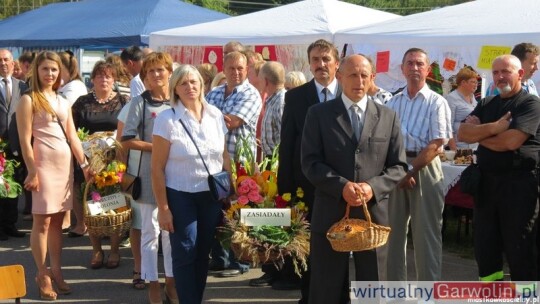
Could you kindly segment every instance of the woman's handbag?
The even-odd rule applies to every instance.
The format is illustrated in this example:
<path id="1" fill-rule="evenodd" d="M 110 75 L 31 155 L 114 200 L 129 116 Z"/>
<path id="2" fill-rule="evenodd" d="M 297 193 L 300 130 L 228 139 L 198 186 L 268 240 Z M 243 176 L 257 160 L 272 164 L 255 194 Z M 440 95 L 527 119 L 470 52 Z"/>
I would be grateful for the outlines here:
<path id="1" fill-rule="evenodd" d="M 212 195 L 215 200 L 220 200 L 224 199 L 228 197 L 230 193 L 230 175 L 228 171 L 223 171 L 213 175 L 209 174 L 208 179 L 208 183 L 210 191 Z"/>
<path id="2" fill-rule="evenodd" d="M 124 172 L 120 185 L 122 193 L 128 196 L 132 199 L 135 200 L 139 199 L 141 192 L 142 186 L 140 177 L 135 175 L 130 174 L 126 172 Z M 139 165 L 139 172 L 140 170 L 140 163 Z"/>
<path id="3" fill-rule="evenodd" d="M 190 138 L 194 144 L 201 159 L 208 174 L 208 183 L 210 191 L 214 200 L 221 200 L 226 198 L 230 195 L 231 187 L 230 179 L 230 175 L 228 171 L 224 171 L 214 174 L 210 174 L 209 170 L 196 143 L 191 134 L 181 119 L 179 121 L 182 125 Z"/>
<path id="4" fill-rule="evenodd" d="M 460 188 L 463 193 L 469 194 L 475 197 L 478 195 L 480 189 L 481 173 L 478 164 L 473 163 L 468 166 L 462 173 L 460 179 Z"/>

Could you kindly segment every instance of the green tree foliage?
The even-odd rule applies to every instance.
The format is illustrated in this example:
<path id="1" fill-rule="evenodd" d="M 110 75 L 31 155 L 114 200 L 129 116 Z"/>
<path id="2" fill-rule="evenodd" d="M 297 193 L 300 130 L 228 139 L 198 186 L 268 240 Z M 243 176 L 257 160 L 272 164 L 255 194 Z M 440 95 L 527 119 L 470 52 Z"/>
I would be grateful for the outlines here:
<path id="1" fill-rule="evenodd" d="M 235 13 L 229 9 L 229 2 L 226 0 L 185 0 L 185 2 L 193 4 L 210 9 L 221 12 L 231 15 L 231 14 L 234 15 Z"/>
<path id="2" fill-rule="evenodd" d="M 73 0 L 14 0 L 0 0 L 0 19 L 2 19 L 28 11 L 51 3 L 62 2 L 73 2 Z"/>

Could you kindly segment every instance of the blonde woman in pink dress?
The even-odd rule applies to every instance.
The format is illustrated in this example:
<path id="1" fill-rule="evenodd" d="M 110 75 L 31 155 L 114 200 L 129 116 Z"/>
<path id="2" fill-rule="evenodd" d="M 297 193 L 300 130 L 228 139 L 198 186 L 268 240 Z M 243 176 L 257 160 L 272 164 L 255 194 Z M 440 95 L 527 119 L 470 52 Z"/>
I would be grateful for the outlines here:
<path id="1" fill-rule="evenodd" d="M 72 152 L 83 171 L 87 180 L 89 176 L 88 164 L 85 158 L 82 147 L 75 130 L 68 101 L 56 92 L 60 85 L 61 62 L 59 56 L 53 52 L 41 52 L 33 62 L 30 83 L 30 91 L 21 97 L 16 113 L 17 123 L 22 153 L 28 170 L 28 175 L 24 182 L 25 189 L 32 192 L 33 207 L 32 205 L 33 223 L 30 240 L 30 244 L 37 270 L 37 274 L 35 279 L 39 289 L 40 298 L 44 300 L 55 300 L 58 294 L 71 294 L 71 288 L 64 280 L 61 269 L 62 231 L 62 223 L 65 212 L 72 209 L 73 183 L 73 169 Z M 47 264 L 47 253 L 50 259 Z"/>

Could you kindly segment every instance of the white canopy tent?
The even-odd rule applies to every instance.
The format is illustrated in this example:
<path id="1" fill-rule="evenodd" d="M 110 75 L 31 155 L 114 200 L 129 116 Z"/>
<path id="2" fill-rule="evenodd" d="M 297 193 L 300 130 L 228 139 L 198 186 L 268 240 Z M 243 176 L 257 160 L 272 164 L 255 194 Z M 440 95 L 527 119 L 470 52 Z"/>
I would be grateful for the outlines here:
<path id="1" fill-rule="evenodd" d="M 446 7 L 393 20 L 347 30 L 341 30 L 336 33 L 334 41 L 338 44 L 351 43 L 354 52 L 368 55 L 375 59 L 378 52 L 390 51 L 390 59 L 389 72 L 377 74 L 377 82 L 381 87 L 393 91 L 405 85 L 405 81 L 401 73 L 400 66 L 403 54 L 409 47 L 418 47 L 427 51 L 432 61 L 438 61 L 441 66 L 441 73 L 445 78 L 455 75 L 464 64 L 470 65 L 491 80 L 489 69 L 479 69 L 477 63 L 481 53 L 482 46 L 505 46 L 511 48 L 516 44 L 524 42 L 540 43 L 540 7 L 537 0 L 514 0 L 510 2 L 503 0 L 478 0 L 458 5 Z M 456 68 L 452 70 L 445 69 L 441 65 L 448 59 L 456 62 Z M 537 72 L 536 77 L 540 77 Z"/>
<path id="2" fill-rule="evenodd" d="M 283 63 L 288 70 L 299 70 L 309 72 L 305 52 L 308 45 L 318 39 L 334 40 L 334 33 L 339 30 L 397 18 L 401 16 L 335 0 L 305 0 L 270 9 L 217 21 L 150 33 L 150 48 L 167 51 L 172 54 L 174 59 L 180 62 L 198 64 L 204 61 L 204 47 L 221 46 L 232 40 L 238 41 L 245 45 L 259 46 L 268 45 L 276 46 L 277 60 Z"/>
<path id="3" fill-rule="evenodd" d="M 150 34 L 150 47 L 157 48 L 161 46 L 188 45 L 206 46 L 215 45 L 223 45 L 230 41 L 235 40 L 247 45 L 309 44 L 318 39 L 333 41 L 334 33 L 339 30 L 397 18 L 397 15 L 367 8 L 352 4 L 335 0 L 305 0 L 270 9 L 226 19 L 189 26 L 154 32 Z"/>

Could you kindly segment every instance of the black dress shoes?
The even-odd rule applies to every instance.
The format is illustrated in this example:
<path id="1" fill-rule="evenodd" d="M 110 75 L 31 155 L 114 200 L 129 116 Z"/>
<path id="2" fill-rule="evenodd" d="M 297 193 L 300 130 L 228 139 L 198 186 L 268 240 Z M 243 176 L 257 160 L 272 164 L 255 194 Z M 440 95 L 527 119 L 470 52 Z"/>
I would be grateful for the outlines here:
<path id="1" fill-rule="evenodd" d="M 275 280 L 275 276 L 272 275 L 268 273 L 264 273 L 261 277 L 249 280 L 249 286 L 256 287 L 260 287 L 271 286 L 272 284 Z"/>
<path id="2" fill-rule="evenodd" d="M 13 227 L 12 228 L 6 229 L 4 229 L 4 231 L 5 235 L 13 237 L 20 238 L 25 237 L 26 233 L 18 230 L 17 228 Z"/>
<path id="3" fill-rule="evenodd" d="M 272 285 L 272 289 L 279 290 L 295 290 L 300 289 L 300 281 L 298 280 L 292 279 L 288 279 L 286 280 L 279 280 L 275 281 Z"/>

